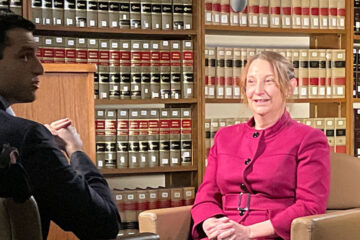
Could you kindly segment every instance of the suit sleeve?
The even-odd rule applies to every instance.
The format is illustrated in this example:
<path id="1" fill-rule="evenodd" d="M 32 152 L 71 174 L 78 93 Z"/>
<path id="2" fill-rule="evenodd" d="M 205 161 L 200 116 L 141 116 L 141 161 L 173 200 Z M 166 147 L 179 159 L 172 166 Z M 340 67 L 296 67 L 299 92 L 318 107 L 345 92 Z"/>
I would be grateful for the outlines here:
<path id="1" fill-rule="evenodd" d="M 304 216 L 324 213 L 326 209 L 327 201 L 329 193 L 330 177 L 330 164 L 329 147 L 325 135 L 318 130 L 314 130 L 305 136 L 300 146 L 298 154 L 297 173 L 296 200 L 294 204 L 273 216 L 270 216 L 270 220 L 277 234 L 284 239 L 290 239 L 290 233 L 291 223 L 293 219 Z"/>
<path id="2" fill-rule="evenodd" d="M 81 152 L 75 152 L 71 157 L 70 166 L 63 154 L 57 147 L 50 132 L 44 127 L 36 124 L 31 127 L 24 136 L 22 159 L 25 168 L 28 172 L 34 189 L 34 196 L 38 203 L 41 216 L 43 221 L 52 220 L 62 228 L 67 231 L 72 231 L 81 239 L 104 239 L 115 238 L 118 232 L 120 219 L 117 209 L 106 181 L 85 153 Z M 43 235 L 47 234 L 48 229 L 43 229 Z"/>
<path id="3" fill-rule="evenodd" d="M 221 131 L 220 129 L 216 135 L 214 139 L 214 144 L 207 158 L 207 164 L 205 173 L 202 184 L 200 185 L 196 195 L 195 201 L 191 211 L 192 216 L 194 223 L 192 230 L 192 235 L 194 239 L 198 239 L 202 238 L 206 236 L 202 228 L 202 222 L 207 219 L 211 217 L 225 215 L 222 209 L 221 198 L 221 194 L 216 181 L 217 163 L 217 144 L 218 136 Z"/>

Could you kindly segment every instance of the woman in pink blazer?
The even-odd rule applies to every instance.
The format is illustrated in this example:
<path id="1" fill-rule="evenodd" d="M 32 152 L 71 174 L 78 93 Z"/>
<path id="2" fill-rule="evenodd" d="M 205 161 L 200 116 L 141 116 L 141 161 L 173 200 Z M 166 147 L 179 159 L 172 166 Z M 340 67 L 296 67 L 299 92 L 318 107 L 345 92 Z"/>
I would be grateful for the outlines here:
<path id="1" fill-rule="evenodd" d="M 326 137 L 320 130 L 298 123 L 291 118 L 285 107 L 286 98 L 291 94 L 297 85 L 292 64 L 279 54 L 274 52 L 263 52 L 251 58 L 244 69 L 241 82 L 243 92 L 253 113 L 253 117 L 246 123 L 222 128 L 218 131 L 214 139 L 214 144 L 208 156 L 208 163 L 203 181 L 198 190 L 195 201 L 191 211 L 194 222 L 192 233 L 194 239 L 227 239 L 231 240 L 264 239 L 290 239 L 290 227 L 293 219 L 307 215 L 320 214 L 325 212 L 329 191 L 330 171 L 329 148 Z"/>

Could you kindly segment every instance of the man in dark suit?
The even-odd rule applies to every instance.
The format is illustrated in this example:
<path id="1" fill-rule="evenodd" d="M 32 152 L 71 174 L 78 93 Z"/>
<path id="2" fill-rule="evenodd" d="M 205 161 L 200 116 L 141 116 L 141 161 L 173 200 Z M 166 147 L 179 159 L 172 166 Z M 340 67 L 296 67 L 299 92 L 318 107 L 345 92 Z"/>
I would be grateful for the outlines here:
<path id="1" fill-rule="evenodd" d="M 61 120 L 47 127 L 32 121 L 13 116 L 5 111 L 13 104 L 31 102 L 35 100 L 36 92 L 39 87 L 39 80 L 37 76 L 43 74 L 43 68 L 36 55 L 37 47 L 33 38 L 34 24 L 27 20 L 10 12 L 0 11 L 0 146 L 7 144 L 18 149 L 19 155 L 17 160 L 22 164 L 28 175 L 32 186 L 34 196 L 37 201 L 41 218 L 43 236 L 45 240 L 48 233 L 50 221 L 53 221 L 66 231 L 71 231 L 81 239 L 106 239 L 115 238 L 118 233 L 120 218 L 110 190 L 104 178 L 88 157 L 82 150 L 82 142 L 74 127 L 68 119 Z M 60 150 L 64 150 L 70 159 L 70 163 Z"/>

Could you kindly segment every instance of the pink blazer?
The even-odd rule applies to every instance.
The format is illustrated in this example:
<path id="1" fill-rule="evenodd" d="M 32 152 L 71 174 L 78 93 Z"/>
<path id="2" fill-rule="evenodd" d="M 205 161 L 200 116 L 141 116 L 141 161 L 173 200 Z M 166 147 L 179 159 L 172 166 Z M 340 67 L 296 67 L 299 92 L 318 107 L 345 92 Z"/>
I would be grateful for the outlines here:
<path id="1" fill-rule="evenodd" d="M 209 217 L 224 215 L 244 225 L 249 225 L 270 219 L 277 235 L 284 239 L 290 239 L 290 227 L 293 219 L 303 216 L 324 213 L 326 208 L 329 191 L 330 173 L 329 147 L 325 136 L 320 130 L 298 123 L 290 117 L 289 113 L 285 112 L 278 122 L 269 128 L 262 130 L 255 130 L 253 117 L 248 123 L 222 128 L 216 134 L 213 146 L 208 157 L 208 163 L 203 181 L 199 188 L 191 211 L 194 222 L 192 233 L 194 239 L 200 239 L 206 237 L 202 230 L 201 223 Z"/>

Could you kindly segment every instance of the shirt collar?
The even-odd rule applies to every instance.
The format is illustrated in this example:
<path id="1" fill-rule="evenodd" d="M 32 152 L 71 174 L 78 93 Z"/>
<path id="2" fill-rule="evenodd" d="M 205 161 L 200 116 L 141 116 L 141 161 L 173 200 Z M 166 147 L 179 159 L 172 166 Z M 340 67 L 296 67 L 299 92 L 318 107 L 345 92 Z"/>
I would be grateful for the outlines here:
<path id="1" fill-rule="evenodd" d="M 4 110 L 9 114 L 13 116 L 15 116 L 15 114 L 13 110 L 7 100 L 0 95 L 0 109 L 3 109 Z"/>

